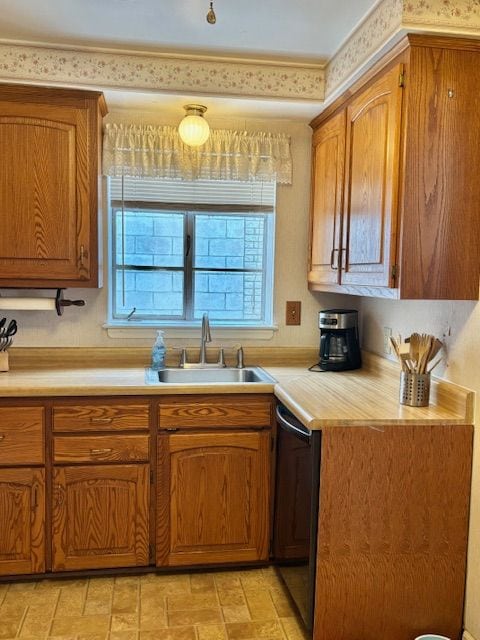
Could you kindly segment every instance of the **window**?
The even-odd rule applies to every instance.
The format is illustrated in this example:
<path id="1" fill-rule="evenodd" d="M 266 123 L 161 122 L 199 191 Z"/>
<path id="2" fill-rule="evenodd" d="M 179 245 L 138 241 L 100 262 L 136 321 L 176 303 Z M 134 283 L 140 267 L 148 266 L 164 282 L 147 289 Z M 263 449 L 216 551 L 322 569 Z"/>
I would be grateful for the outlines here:
<path id="1" fill-rule="evenodd" d="M 221 325 L 246 326 L 268 326 L 272 324 L 272 296 L 275 184 L 222 181 L 181 182 L 159 179 L 124 179 L 112 178 L 111 182 L 112 296 L 112 320 L 142 323 L 179 324 L 198 321 L 206 311 L 211 320 Z"/>

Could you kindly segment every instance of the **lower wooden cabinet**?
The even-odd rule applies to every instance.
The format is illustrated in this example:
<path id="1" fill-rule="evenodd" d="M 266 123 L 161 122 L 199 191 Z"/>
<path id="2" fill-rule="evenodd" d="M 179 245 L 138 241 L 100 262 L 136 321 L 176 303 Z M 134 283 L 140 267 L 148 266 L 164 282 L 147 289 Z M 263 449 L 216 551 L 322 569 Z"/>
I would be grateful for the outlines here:
<path id="1" fill-rule="evenodd" d="M 58 467 L 54 469 L 52 522 L 52 570 L 57 571 L 115 567 L 143 566 L 149 564 L 149 502 L 150 472 L 148 464 L 127 464 L 123 465 L 99 465 Z"/>
<path id="2" fill-rule="evenodd" d="M 41 573 L 45 571 L 45 475 L 44 469 L 15 468 L 2 468 L 0 472 L 0 575 L 7 575 Z"/>
<path id="3" fill-rule="evenodd" d="M 270 532 L 270 431 L 232 431 L 216 430 L 215 432 L 162 434 L 158 438 L 157 550 L 157 565 L 183 566 L 268 560 Z"/>

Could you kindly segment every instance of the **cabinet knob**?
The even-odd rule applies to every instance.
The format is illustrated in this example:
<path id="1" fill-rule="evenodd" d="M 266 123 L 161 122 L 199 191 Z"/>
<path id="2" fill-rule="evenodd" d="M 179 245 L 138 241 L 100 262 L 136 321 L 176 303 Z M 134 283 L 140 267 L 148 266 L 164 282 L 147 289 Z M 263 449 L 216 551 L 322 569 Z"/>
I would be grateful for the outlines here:
<path id="1" fill-rule="evenodd" d="M 5 435 L 1 434 L 0 435 L 0 442 L 4 440 L 5 439 Z"/>

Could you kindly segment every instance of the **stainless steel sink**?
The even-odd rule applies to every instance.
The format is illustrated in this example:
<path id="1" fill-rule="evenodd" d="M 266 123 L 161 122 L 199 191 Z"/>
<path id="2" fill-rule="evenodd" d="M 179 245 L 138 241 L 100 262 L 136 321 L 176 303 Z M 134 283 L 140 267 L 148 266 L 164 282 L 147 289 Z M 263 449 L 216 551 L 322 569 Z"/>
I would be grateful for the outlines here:
<path id="1" fill-rule="evenodd" d="M 241 369 L 235 368 L 217 368 L 197 369 L 167 368 L 157 371 L 150 369 L 146 369 L 146 382 L 149 384 L 203 384 L 214 383 L 235 384 L 254 383 L 274 384 L 276 381 L 260 367 L 246 367 Z"/>

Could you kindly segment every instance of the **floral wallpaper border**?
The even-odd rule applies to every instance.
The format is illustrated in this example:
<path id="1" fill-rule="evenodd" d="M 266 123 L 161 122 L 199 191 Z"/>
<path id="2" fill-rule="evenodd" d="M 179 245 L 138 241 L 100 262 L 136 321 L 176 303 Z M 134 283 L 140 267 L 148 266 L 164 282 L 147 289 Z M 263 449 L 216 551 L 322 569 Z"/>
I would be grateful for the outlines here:
<path id="1" fill-rule="evenodd" d="M 0 44 L 0 79 L 5 80 L 21 80 L 76 84 L 107 88 L 124 88 L 142 90 L 154 89 L 172 92 L 215 94 L 226 96 L 239 96 L 286 99 L 319 100 L 324 99 L 324 69 L 319 66 L 288 65 L 240 61 L 224 61 L 93 51 L 79 51 L 57 48 L 49 48 L 4 44 Z"/>
<path id="2" fill-rule="evenodd" d="M 466 33 L 480 36 L 480 0 L 381 0 L 359 25 L 351 36 L 331 59 L 327 65 L 325 91 L 327 99 L 340 91 L 346 83 L 383 48 L 403 33 L 415 31 L 465 35 Z"/>
<path id="3" fill-rule="evenodd" d="M 480 0 L 404 0 L 404 20 L 410 23 L 419 23 L 425 25 L 444 26 L 472 29 L 476 31 L 480 31 Z"/>
<path id="4" fill-rule="evenodd" d="M 320 65 L 287 64 L 241 60 L 229 60 L 116 52 L 77 50 L 58 47 L 45 47 L 0 43 L 0 80 L 40 82 L 103 88 L 117 88 L 238 97 L 248 97 L 265 99 L 322 101 L 332 99 L 351 82 L 354 76 L 362 71 L 380 51 L 408 31 L 480 35 L 480 0 L 380 0 L 324 68 Z"/>
<path id="5" fill-rule="evenodd" d="M 328 96 L 341 86 L 346 80 L 399 30 L 402 24 L 403 8 L 403 0 L 383 0 L 358 26 L 352 35 L 332 58 L 327 66 L 325 94 Z"/>

